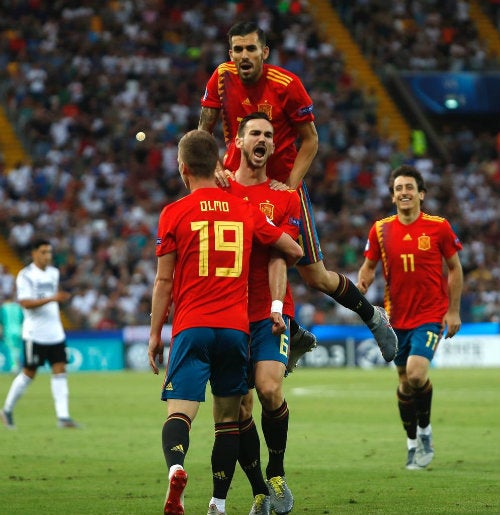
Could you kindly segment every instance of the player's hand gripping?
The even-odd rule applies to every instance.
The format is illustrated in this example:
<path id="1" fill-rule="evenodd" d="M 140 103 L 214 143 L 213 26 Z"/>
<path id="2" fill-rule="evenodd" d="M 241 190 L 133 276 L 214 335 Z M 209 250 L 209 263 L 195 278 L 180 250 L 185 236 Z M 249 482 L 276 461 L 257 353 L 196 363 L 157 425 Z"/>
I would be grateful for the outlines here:
<path id="1" fill-rule="evenodd" d="M 225 188 L 229 187 L 231 178 L 233 181 L 234 179 L 234 175 L 230 170 L 226 169 L 218 168 L 215 172 L 215 176 L 216 182 L 220 187 Z"/>
<path id="2" fill-rule="evenodd" d="M 272 332 L 274 335 L 278 335 L 283 334 L 286 330 L 286 323 L 285 323 L 281 314 L 277 312 L 272 312 L 270 316 L 270 318 L 273 323 L 272 328 Z"/>
<path id="3" fill-rule="evenodd" d="M 290 189 L 290 187 L 286 184 L 281 182 L 274 179 L 272 179 L 269 184 L 270 189 L 278 191 L 286 191 Z"/>

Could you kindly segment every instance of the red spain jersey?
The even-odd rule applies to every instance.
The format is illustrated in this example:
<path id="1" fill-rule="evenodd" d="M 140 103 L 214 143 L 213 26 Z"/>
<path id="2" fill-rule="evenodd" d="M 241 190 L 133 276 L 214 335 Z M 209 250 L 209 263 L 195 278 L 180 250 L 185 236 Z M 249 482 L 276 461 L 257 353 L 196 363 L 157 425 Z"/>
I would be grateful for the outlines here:
<path id="1" fill-rule="evenodd" d="M 254 236 L 264 245 L 271 245 L 279 239 L 283 231 L 269 223 L 260 212 L 248 203 L 218 188 L 200 188 L 183 198 L 165 207 L 160 214 L 155 255 L 160 256 L 172 252 L 178 253 L 174 274 L 173 295 L 174 313 L 172 325 L 172 336 L 185 329 L 196 327 L 214 327 L 240 330 L 249 333 L 248 307 L 248 278 L 250 257 Z"/>
<path id="2" fill-rule="evenodd" d="M 300 207 L 300 200 L 295 190 L 279 191 L 272 190 L 269 186 L 269 179 L 264 183 L 248 186 L 244 186 L 232 180 L 228 191 L 239 197 L 243 198 L 258 208 L 278 227 L 290 235 L 293 239 L 297 239 L 299 233 Z M 272 300 L 269 288 L 268 266 L 271 249 L 255 241 L 250 262 L 249 287 L 249 315 L 250 323 L 266 319 L 270 316 L 270 308 Z M 288 284 L 282 313 L 294 318 L 294 305 L 290 287 Z"/>
<path id="3" fill-rule="evenodd" d="M 396 215 L 377 221 L 371 228 L 364 256 L 373 261 L 381 260 L 386 283 L 384 303 L 393 327 L 399 329 L 411 329 L 426 323 L 440 323 L 448 308 L 449 303 L 447 281 L 444 270 L 443 259 L 448 259 L 463 247 L 446 219 L 421 213 L 418 219 L 408 225 L 402 224 Z"/>
<path id="4" fill-rule="evenodd" d="M 221 109 L 222 126 L 227 149 L 224 159 L 224 166 L 234 172 L 240 165 L 240 150 L 236 148 L 234 142 L 241 119 L 247 115 L 257 111 L 264 112 L 268 115 L 274 128 L 275 151 L 267 163 L 267 175 L 282 182 L 286 181 L 290 174 L 297 152 L 295 144 L 298 135 L 294 124 L 314 121 L 313 103 L 299 78 L 294 74 L 282 68 L 264 63 L 262 76 L 257 83 L 249 85 L 243 84 L 238 75 L 234 62 L 227 62 L 218 66 L 209 80 L 201 103 L 202 107 Z"/>

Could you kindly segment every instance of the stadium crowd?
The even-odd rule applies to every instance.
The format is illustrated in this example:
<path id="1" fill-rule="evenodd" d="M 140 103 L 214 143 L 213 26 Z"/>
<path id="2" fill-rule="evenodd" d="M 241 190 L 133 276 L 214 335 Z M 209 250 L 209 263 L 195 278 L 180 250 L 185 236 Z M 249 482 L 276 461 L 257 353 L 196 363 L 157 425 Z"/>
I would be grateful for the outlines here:
<path id="1" fill-rule="evenodd" d="M 374 67 L 380 70 L 386 67 L 394 67 L 399 70 L 428 71 L 484 71 L 493 69 L 498 70 L 500 55 L 489 50 L 487 45 L 479 36 L 477 29 L 470 17 L 470 6 L 468 0 L 427 1 L 415 0 L 377 0 L 349 2 L 342 0 L 331 0 L 332 5 L 338 8 L 343 21 L 350 27 L 355 38 Z"/>
<path id="2" fill-rule="evenodd" d="M 355 283 L 370 223 L 393 211 L 386 185 L 390 169 L 404 162 L 415 164 L 432 190 L 424 210 L 447 217 L 465 246 L 461 256 L 465 274 L 462 321 L 499 321 L 500 306 L 500 169 L 496 135 L 486 132 L 478 134 L 464 126 L 443 136 L 450 154 L 448 161 L 412 149 L 397 150 L 393 139 L 376 131 L 376 97 L 350 74 L 339 51 L 330 43 L 320 40 L 306 0 L 276 1 L 159 0 L 55 1 L 18 0 L 0 8 L 0 95 L 32 159 L 0 173 L 0 218 L 3 234 L 22 257 L 28 259 L 27 247 L 35 234 L 48 236 L 53 244 L 63 287 L 74 292 L 67 309 L 76 326 L 84 328 L 110 328 L 149 323 L 150 299 L 155 270 L 154 235 L 161 207 L 186 193 L 177 171 L 177 141 L 187 131 L 197 126 L 204 85 L 217 64 L 228 59 L 226 31 L 236 19 L 255 17 L 268 35 L 272 62 L 299 74 L 314 101 L 320 149 L 307 177 L 327 266 L 350 274 Z M 358 323 L 352 314 L 320 293 L 307 289 L 292 270 L 290 274 L 301 323 Z M 360 12 L 382 2 L 352 2 L 332 2 L 368 39 L 361 44 L 373 58 L 373 50 L 392 47 L 395 39 L 379 24 L 362 25 Z M 390 2 L 394 9 L 411 3 L 404 16 L 413 16 L 412 25 L 428 24 L 431 11 L 421 20 L 415 7 L 423 2 Z M 0 297 L 9 297 L 13 281 L 9 270 L 0 270 Z M 418 45 L 406 45 L 403 63 L 419 57 Z M 438 69 L 455 69 L 455 64 L 442 51 Z M 369 294 L 372 301 L 382 304 L 382 281 Z M 486 56 L 480 69 L 497 65 Z M 148 136 L 141 143 L 134 136 L 141 130 Z M 466 43 L 483 46 L 475 36 Z M 451 8 L 464 2 L 445 2 Z"/>

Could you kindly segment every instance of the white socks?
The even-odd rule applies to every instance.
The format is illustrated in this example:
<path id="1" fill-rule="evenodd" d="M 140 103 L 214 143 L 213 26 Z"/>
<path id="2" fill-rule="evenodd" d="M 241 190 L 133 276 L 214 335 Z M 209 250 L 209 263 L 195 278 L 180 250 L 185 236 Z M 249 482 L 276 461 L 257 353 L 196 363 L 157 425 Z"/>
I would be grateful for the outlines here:
<path id="1" fill-rule="evenodd" d="M 414 449 L 417 447 L 417 439 L 413 439 L 407 438 L 407 450 Z"/>
<path id="2" fill-rule="evenodd" d="M 183 470 L 183 466 L 179 464 L 174 464 L 176 465 L 172 465 L 169 470 L 168 479 L 170 480 L 175 472 L 175 471 L 180 469 Z"/>
<path id="3" fill-rule="evenodd" d="M 425 435 L 430 436 L 432 433 L 431 427 L 430 423 L 427 427 L 423 428 L 419 426 L 417 426 L 417 438 L 413 439 L 407 438 L 407 446 L 408 450 L 412 449 L 417 447 L 418 437 L 418 436 Z"/>
<path id="4" fill-rule="evenodd" d="M 430 423 L 427 427 L 423 428 L 422 428 L 419 426 L 417 426 L 417 436 L 424 435 L 430 436 L 432 434 L 431 430 L 431 426 Z"/>
<path id="5" fill-rule="evenodd" d="M 214 505 L 216 506 L 218 511 L 222 513 L 225 513 L 225 507 L 226 499 L 219 499 L 212 497 L 209 503 L 209 507 L 210 505 Z"/>
<path id="6" fill-rule="evenodd" d="M 66 373 L 56 374 L 51 376 L 51 388 L 55 405 L 56 417 L 65 419 L 70 418 L 69 413 L 69 391 Z M 12 412 L 18 400 L 24 393 L 33 380 L 22 372 L 15 377 L 12 383 L 6 398 L 3 409 L 8 412 Z"/>
<path id="7" fill-rule="evenodd" d="M 24 393 L 27 388 L 33 380 L 22 372 L 20 372 L 15 378 L 12 383 L 6 398 L 3 409 L 7 412 L 12 412 L 16 404 L 19 399 Z"/>
<path id="8" fill-rule="evenodd" d="M 61 373 L 52 375 L 51 380 L 51 386 L 52 394 L 54 399 L 56 415 L 58 419 L 66 419 L 70 418 L 69 413 L 69 390 L 68 386 L 67 377 L 65 373 Z"/>

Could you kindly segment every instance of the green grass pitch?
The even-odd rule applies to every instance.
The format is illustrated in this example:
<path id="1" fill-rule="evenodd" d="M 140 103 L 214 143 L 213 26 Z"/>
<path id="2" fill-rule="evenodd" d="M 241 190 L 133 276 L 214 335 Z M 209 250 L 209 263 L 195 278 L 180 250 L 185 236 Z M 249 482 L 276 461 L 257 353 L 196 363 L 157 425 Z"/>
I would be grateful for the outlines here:
<path id="1" fill-rule="evenodd" d="M 405 470 L 406 440 L 398 416 L 395 397 L 396 371 L 390 368 L 372 370 L 350 369 L 299 369 L 284 381 L 291 415 L 286 465 L 288 482 L 295 496 L 294 515 L 403 514 L 500 514 L 500 369 L 435 369 L 430 374 L 435 388 L 432 421 L 436 456 L 430 466 L 421 472 Z M 0 426 L 0 515 L 67 515 L 162 514 L 167 474 L 161 447 L 161 430 L 165 415 L 165 405 L 158 399 L 162 378 L 142 371 L 112 373 L 77 373 L 70 375 L 71 413 L 84 427 L 78 430 L 61 430 L 56 427 L 48 374 L 40 374 L 19 403 L 15 413 L 16 430 L 9 431 Z M 205 515 L 211 492 L 210 454 L 213 438 L 210 396 L 192 426 L 190 447 L 185 464 L 189 479 L 185 494 L 186 515 Z M 251 505 L 251 491 L 242 472 L 238 468 L 227 501 L 227 515 L 247 515 Z M 2 402 L 12 379 L 11 375 L 0 375 L 0 398 Z M 261 411 L 257 409 L 254 417 L 259 421 Z M 266 460 L 263 445 L 263 466 Z"/>

